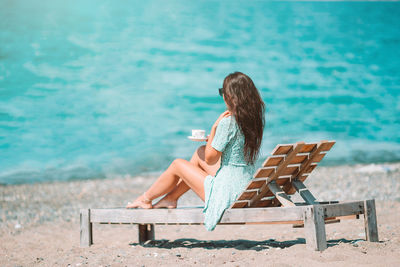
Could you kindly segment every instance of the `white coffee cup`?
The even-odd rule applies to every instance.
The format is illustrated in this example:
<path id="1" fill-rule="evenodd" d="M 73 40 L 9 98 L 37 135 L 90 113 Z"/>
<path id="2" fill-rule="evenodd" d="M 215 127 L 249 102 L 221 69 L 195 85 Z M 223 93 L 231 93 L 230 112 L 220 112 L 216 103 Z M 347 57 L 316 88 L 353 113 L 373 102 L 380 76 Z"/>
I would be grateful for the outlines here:
<path id="1" fill-rule="evenodd" d="M 202 139 L 206 138 L 205 134 L 205 130 L 201 130 L 195 129 L 196 130 L 192 130 L 192 137 L 200 139 Z"/>

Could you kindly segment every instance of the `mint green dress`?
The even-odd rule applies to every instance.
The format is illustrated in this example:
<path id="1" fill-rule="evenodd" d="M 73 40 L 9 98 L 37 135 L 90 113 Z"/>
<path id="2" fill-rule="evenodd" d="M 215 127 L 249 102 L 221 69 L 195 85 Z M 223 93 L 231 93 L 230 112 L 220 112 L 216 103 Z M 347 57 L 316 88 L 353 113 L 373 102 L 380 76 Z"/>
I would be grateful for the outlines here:
<path id="1" fill-rule="evenodd" d="M 208 175 L 204 181 L 205 199 L 205 206 L 203 211 L 205 218 L 204 223 L 207 230 L 212 231 L 220 220 L 225 210 L 230 207 L 242 192 L 254 174 L 255 169 L 254 165 L 247 164 L 244 158 L 244 136 L 240 130 L 234 118 L 231 116 L 222 119 L 217 126 L 216 133 L 212 142 L 211 146 L 222 153 L 221 160 L 221 165 L 215 176 Z"/>

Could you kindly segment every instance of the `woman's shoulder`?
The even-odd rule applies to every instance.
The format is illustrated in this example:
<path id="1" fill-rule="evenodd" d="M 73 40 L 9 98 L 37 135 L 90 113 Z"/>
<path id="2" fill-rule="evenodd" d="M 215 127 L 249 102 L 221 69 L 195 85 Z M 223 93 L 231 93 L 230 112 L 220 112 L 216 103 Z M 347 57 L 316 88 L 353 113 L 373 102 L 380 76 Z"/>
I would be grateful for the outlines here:
<path id="1" fill-rule="evenodd" d="M 223 128 L 225 128 L 231 130 L 236 130 L 237 128 L 237 123 L 234 117 L 232 116 L 229 116 L 222 118 L 219 123 L 219 125 Z"/>
<path id="2" fill-rule="evenodd" d="M 219 123 L 219 125 L 224 126 L 222 127 L 227 127 L 231 126 L 231 125 L 236 122 L 234 122 L 234 118 L 232 116 L 229 116 L 222 118 Z"/>
<path id="3" fill-rule="evenodd" d="M 232 118 L 231 114 L 230 116 L 224 117 L 220 120 L 220 123 L 226 124 L 231 122 Z"/>

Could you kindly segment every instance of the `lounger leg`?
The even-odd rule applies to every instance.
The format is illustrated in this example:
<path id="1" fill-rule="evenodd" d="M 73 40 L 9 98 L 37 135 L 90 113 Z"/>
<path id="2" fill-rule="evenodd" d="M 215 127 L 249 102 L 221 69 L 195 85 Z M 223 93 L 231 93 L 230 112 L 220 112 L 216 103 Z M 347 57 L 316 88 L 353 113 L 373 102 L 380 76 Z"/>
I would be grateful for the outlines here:
<path id="1" fill-rule="evenodd" d="M 312 206 L 308 206 L 304 208 L 304 222 L 305 226 L 304 227 L 305 231 L 307 248 L 318 251 L 324 251 L 327 247 L 326 234 L 325 229 L 324 212 L 323 207 L 316 205 Z"/>
<path id="2" fill-rule="evenodd" d="M 373 199 L 371 200 L 365 200 L 364 203 L 364 219 L 366 236 L 366 240 L 372 242 L 379 242 L 377 224 L 376 212 L 375 205 L 375 200 Z"/>
<path id="3" fill-rule="evenodd" d="M 154 229 L 154 224 L 139 224 L 138 227 L 138 235 L 139 243 L 142 244 L 149 240 L 154 240 L 155 236 Z"/>
<path id="4" fill-rule="evenodd" d="M 90 210 L 88 209 L 81 209 L 80 212 L 80 246 L 83 247 L 88 247 L 93 244 L 92 237 L 92 224 L 90 221 Z"/>

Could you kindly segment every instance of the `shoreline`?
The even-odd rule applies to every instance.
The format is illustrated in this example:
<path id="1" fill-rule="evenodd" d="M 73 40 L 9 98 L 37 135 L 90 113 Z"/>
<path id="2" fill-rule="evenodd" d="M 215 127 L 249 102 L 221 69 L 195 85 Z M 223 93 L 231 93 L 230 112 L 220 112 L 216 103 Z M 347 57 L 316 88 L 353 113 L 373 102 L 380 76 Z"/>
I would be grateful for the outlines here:
<path id="1" fill-rule="evenodd" d="M 128 174 L 117 174 L 105 175 L 102 177 L 97 176 L 92 178 L 76 178 L 64 180 L 33 180 L 32 182 L 20 183 L 0 183 L 0 187 L 16 186 L 27 185 L 46 184 L 65 183 L 80 182 L 91 181 L 100 181 L 118 179 L 133 179 L 137 177 L 151 177 L 158 176 L 162 173 L 162 169 L 158 171 L 152 171 L 144 172 L 132 175 Z M 318 165 L 318 169 L 321 168 L 341 168 L 341 167 L 358 168 L 356 169 L 363 168 L 369 166 L 369 169 L 362 170 L 362 172 L 389 172 L 396 171 L 400 166 L 400 161 L 387 161 L 385 162 L 357 163 L 345 164 L 329 164 L 323 163 Z M 262 160 L 256 164 L 257 168 L 261 166 Z"/>

